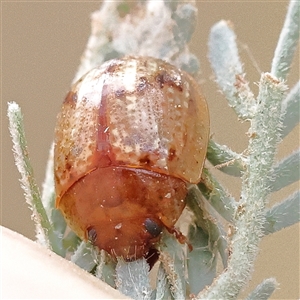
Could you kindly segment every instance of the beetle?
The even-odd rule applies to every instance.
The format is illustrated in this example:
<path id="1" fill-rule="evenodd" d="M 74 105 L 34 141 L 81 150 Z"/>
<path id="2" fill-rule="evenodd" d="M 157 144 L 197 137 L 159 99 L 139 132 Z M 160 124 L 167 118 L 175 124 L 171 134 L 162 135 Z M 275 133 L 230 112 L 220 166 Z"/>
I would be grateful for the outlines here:
<path id="1" fill-rule="evenodd" d="M 58 114 L 55 132 L 54 171 L 56 195 L 56 207 L 60 209 L 70 227 L 81 238 L 108 252 L 113 257 L 122 257 L 126 260 L 133 260 L 145 256 L 158 244 L 164 229 L 181 236 L 174 226 L 186 204 L 185 200 L 188 184 L 199 183 L 206 153 L 209 134 L 209 116 L 207 104 L 196 82 L 189 74 L 162 60 L 150 57 L 128 56 L 120 59 L 113 59 L 91 70 L 75 83 L 66 97 Z"/>

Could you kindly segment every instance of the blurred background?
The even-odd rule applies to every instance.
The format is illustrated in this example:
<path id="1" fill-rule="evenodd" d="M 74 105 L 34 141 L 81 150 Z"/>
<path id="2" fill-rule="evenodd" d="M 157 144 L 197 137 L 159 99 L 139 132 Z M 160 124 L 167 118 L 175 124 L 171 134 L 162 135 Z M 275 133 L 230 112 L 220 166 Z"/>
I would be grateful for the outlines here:
<path id="1" fill-rule="evenodd" d="M 8 130 L 8 124 L 6 113 L 8 101 L 15 101 L 21 106 L 24 117 L 25 127 L 31 161 L 37 181 L 40 187 L 43 181 L 49 149 L 52 142 L 57 113 L 76 71 L 90 33 L 90 14 L 99 8 L 101 2 L 74 2 L 70 1 L 58 2 L 11 2 L 2 2 L 2 65 L 1 116 L 2 120 L 1 175 L 1 224 L 34 240 L 34 227 L 30 217 L 31 212 L 28 208 L 18 181 L 20 177 L 15 166 L 11 149 L 12 145 Z M 238 122 L 236 115 L 227 105 L 226 101 L 215 85 L 207 57 L 207 44 L 209 32 L 212 25 L 221 19 L 231 20 L 235 26 L 241 57 L 252 89 L 256 94 L 261 71 L 269 71 L 277 40 L 285 17 L 288 1 L 241 1 L 237 2 L 229 1 L 216 2 L 206 1 L 197 2 L 199 12 L 197 28 L 191 43 L 191 50 L 200 58 L 201 68 L 201 82 L 203 91 L 207 99 L 211 115 L 211 133 L 219 143 L 226 144 L 236 151 L 241 152 L 246 148 L 248 124 Z M 276 277 L 280 285 L 278 290 L 273 294 L 272 299 L 295 299 L 300 297 L 299 286 L 299 224 L 264 238 L 262 242 L 253 277 L 247 289 L 249 291 L 267 277 Z M 281 144 L 277 156 L 279 160 L 299 146 L 299 125 L 285 139 Z M 218 177 L 237 198 L 240 181 L 216 172 Z M 296 183 L 270 196 L 270 206 L 300 187 L 299 183 Z M 287 83 L 292 87 L 299 78 L 299 48 Z"/>

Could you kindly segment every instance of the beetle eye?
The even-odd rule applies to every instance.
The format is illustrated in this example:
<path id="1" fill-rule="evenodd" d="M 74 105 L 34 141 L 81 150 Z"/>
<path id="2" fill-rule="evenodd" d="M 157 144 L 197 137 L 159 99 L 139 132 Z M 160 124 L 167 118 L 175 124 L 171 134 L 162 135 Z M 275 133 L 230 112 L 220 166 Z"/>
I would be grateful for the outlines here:
<path id="1" fill-rule="evenodd" d="M 88 239 L 93 245 L 96 242 L 97 238 L 97 234 L 96 230 L 92 227 L 90 227 L 87 229 L 88 233 Z"/>
<path id="2" fill-rule="evenodd" d="M 160 227 L 156 222 L 149 218 L 148 218 L 144 221 L 144 225 L 148 233 L 150 233 L 153 237 L 157 237 L 162 231 L 161 225 Z"/>

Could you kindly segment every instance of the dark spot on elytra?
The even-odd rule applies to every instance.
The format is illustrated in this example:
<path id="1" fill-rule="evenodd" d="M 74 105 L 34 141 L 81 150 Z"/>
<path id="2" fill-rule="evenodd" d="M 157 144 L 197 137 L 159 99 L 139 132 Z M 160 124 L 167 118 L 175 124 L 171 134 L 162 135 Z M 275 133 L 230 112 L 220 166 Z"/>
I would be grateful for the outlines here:
<path id="1" fill-rule="evenodd" d="M 147 78 L 145 77 L 140 77 L 139 80 L 139 82 L 137 86 L 137 91 L 140 92 L 144 90 L 147 86 Z"/>
<path id="2" fill-rule="evenodd" d="M 65 169 L 69 171 L 70 169 L 71 171 L 72 166 L 68 161 L 65 166 Z"/>
<path id="3" fill-rule="evenodd" d="M 107 67 L 106 72 L 109 73 L 113 73 L 117 71 L 119 67 L 119 64 L 118 64 L 114 62 L 113 62 Z"/>
<path id="4" fill-rule="evenodd" d="M 146 156 L 140 158 L 139 161 L 142 165 L 150 165 L 151 161 L 148 155 L 144 155 Z"/>
<path id="5" fill-rule="evenodd" d="M 67 104 L 74 105 L 77 101 L 77 93 L 72 92 L 74 91 L 69 91 L 65 98 L 63 102 L 63 104 Z"/>
<path id="6" fill-rule="evenodd" d="M 155 79 L 158 84 L 159 82 L 160 88 L 163 88 L 164 87 L 165 79 L 166 72 L 164 71 L 163 71 L 157 75 Z"/>
<path id="7" fill-rule="evenodd" d="M 195 103 L 194 99 L 190 98 L 188 104 L 188 112 L 191 114 L 193 114 L 196 108 L 196 101 Z"/>
<path id="8" fill-rule="evenodd" d="M 169 151 L 168 160 L 171 161 L 176 157 L 176 150 L 172 148 L 170 148 Z"/>
<path id="9" fill-rule="evenodd" d="M 74 93 L 73 96 L 73 101 L 76 102 L 77 102 L 78 98 L 77 93 Z"/>
<path id="10" fill-rule="evenodd" d="M 156 82 L 159 84 L 160 88 L 162 88 L 166 85 L 167 85 L 176 89 L 181 92 L 182 92 L 183 88 L 181 77 L 179 81 L 177 78 L 171 76 L 164 70 L 163 69 L 155 78 Z"/>
<path id="11" fill-rule="evenodd" d="M 114 92 L 116 97 L 118 98 L 124 96 L 126 93 L 126 89 L 124 88 L 120 88 L 118 89 Z"/>

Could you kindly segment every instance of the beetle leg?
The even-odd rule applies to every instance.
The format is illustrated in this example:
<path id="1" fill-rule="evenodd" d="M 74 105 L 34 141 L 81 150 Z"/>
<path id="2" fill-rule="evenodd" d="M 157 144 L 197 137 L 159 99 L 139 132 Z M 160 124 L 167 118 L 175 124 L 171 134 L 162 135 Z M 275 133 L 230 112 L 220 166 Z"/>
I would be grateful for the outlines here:
<path id="1" fill-rule="evenodd" d="M 189 251 L 192 251 L 193 249 L 193 247 L 189 242 L 187 238 L 181 231 L 174 227 L 166 227 L 166 228 L 170 234 L 173 234 L 179 242 L 179 243 L 183 244 L 187 244 L 187 245 L 189 249 Z"/>

